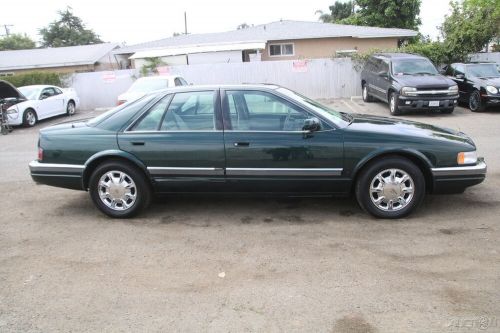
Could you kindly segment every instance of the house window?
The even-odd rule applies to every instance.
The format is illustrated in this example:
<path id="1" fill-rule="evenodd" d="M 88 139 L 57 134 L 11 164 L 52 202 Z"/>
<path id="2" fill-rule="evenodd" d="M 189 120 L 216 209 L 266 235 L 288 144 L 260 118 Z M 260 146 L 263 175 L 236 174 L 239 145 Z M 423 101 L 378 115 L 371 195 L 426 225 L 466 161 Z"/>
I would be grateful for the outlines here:
<path id="1" fill-rule="evenodd" d="M 294 54 L 294 44 L 290 43 L 286 44 L 270 44 L 269 47 L 269 54 L 271 57 L 274 56 L 293 56 Z"/>

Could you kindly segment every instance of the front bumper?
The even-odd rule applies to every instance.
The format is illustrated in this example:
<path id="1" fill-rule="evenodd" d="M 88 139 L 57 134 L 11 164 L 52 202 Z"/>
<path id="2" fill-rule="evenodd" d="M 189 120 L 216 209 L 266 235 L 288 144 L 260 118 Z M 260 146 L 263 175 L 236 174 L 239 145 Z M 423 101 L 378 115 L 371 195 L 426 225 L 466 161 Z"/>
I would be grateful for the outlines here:
<path id="1" fill-rule="evenodd" d="M 400 110 L 433 110 L 450 109 L 454 108 L 457 104 L 458 99 L 458 95 L 444 96 L 406 96 L 400 95 L 398 98 L 398 106 Z M 440 104 L 437 106 L 429 106 L 430 102 L 437 102 Z"/>
<path id="2" fill-rule="evenodd" d="M 500 106 L 500 94 L 496 94 L 498 95 L 483 95 L 482 98 L 483 103 L 487 105 L 488 106 Z"/>
<path id="3" fill-rule="evenodd" d="M 29 167 L 32 179 L 36 182 L 42 184 L 70 189 L 83 190 L 83 173 L 85 166 L 83 165 L 62 164 L 42 163 L 36 160 L 29 163 Z"/>
<path id="4" fill-rule="evenodd" d="M 437 194 L 444 193 L 461 193 L 468 187 L 476 185 L 484 181 L 486 177 L 487 170 L 487 166 L 483 158 L 480 158 L 476 164 L 471 166 L 450 167 L 440 168 L 433 168 L 431 169 L 433 177 L 433 188 L 432 192 Z"/>

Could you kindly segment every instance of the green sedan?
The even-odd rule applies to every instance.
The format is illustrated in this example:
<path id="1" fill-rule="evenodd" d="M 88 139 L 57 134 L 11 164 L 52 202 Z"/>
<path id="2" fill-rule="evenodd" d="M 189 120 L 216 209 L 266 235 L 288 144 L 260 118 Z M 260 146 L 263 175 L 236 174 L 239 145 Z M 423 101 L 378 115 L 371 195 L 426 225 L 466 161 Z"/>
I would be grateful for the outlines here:
<path id="1" fill-rule="evenodd" d="M 486 175 L 486 164 L 482 158 L 478 158 L 474 142 L 464 133 L 421 123 L 389 118 L 338 112 L 290 90 L 274 85 L 234 85 L 228 86 L 193 86 L 176 88 L 148 95 L 114 109 L 88 121 L 77 121 L 51 126 L 40 131 L 38 159 L 29 164 L 32 178 L 39 183 L 71 189 L 89 191 L 91 199 L 102 212 L 112 217 L 121 218 L 131 217 L 147 207 L 154 194 L 193 193 L 214 193 L 296 195 L 354 195 L 362 209 L 379 218 L 401 218 L 416 210 L 426 193 L 461 193 L 468 187 L 482 182 Z"/>

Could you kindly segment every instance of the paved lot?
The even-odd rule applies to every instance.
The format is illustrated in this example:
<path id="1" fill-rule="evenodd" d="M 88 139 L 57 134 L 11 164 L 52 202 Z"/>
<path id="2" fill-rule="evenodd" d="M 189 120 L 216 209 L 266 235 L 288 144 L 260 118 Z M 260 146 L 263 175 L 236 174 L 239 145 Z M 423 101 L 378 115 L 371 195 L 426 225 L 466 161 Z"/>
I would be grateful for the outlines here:
<path id="1" fill-rule="evenodd" d="M 468 190 L 463 195 L 427 197 L 421 209 L 411 217 L 398 221 L 375 220 L 362 212 L 353 200 L 311 199 L 249 199 L 215 198 L 206 199 L 174 198 L 153 205 L 149 211 L 138 218 L 129 220 L 111 220 L 100 214 L 92 205 L 87 193 L 35 185 L 28 176 L 27 163 L 36 157 L 37 129 L 65 118 L 40 123 L 35 129 L 21 129 L 0 138 L 0 188 L 2 192 L 0 219 L 0 332 L 66 332 L 71 331 L 128 332 L 151 331 L 222 332 L 500 332 L 500 129 L 500 109 L 474 115 L 463 108 L 451 115 L 429 114 L 408 115 L 404 118 L 457 128 L 471 135 L 488 163 L 489 173 L 486 182 Z M 358 100 L 338 100 L 329 102 L 344 111 L 388 115 L 387 105 L 373 103 L 368 107 Z"/>

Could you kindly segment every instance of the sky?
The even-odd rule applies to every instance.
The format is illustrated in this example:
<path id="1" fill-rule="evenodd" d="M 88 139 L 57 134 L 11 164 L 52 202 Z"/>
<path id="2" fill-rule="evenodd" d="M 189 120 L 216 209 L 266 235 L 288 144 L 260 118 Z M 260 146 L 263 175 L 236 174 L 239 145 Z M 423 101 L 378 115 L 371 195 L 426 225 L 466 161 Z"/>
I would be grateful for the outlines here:
<path id="1" fill-rule="evenodd" d="M 138 1 L 86 0 L 52 0 L 48 1 L 32 0 L 17 0 L 8 2 L 0 12 L 0 35 L 5 34 L 4 24 L 13 25 L 8 27 L 11 33 L 26 33 L 35 40 L 39 41 L 38 29 L 46 26 L 57 18 L 57 11 L 70 6 L 75 14 L 83 20 L 87 27 L 93 29 L 104 41 L 130 45 L 142 42 L 171 37 L 174 32 L 184 32 L 184 12 L 187 11 L 188 33 L 219 32 L 233 30 L 241 23 L 260 24 L 285 19 L 294 20 L 317 21 L 316 9 L 326 11 L 335 0 L 311 0 L 294 2 L 289 0 L 248 0 L 244 1 L 232 0 L 142 0 Z M 449 9 L 448 0 L 422 0 L 421 13 L 422 25 L 421 32 L 434 38 L 440 33 L 437 28 L 442 22 Z"/>

